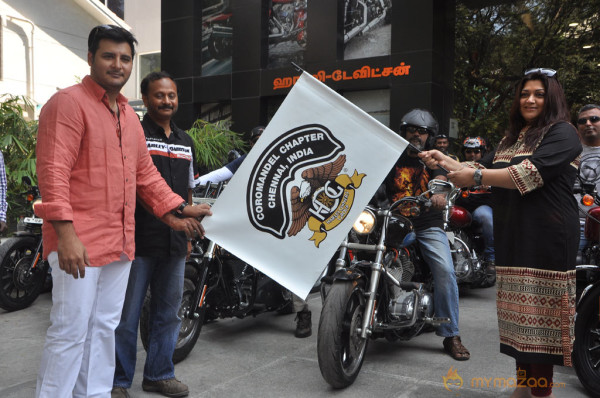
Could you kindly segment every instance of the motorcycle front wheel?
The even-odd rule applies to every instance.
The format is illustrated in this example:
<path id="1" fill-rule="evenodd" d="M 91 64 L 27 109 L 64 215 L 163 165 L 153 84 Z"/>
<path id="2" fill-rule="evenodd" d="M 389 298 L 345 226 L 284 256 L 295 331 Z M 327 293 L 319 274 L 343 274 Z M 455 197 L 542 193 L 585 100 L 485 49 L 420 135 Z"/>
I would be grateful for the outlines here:
<path id="1" fill-rule="evenodd" d="M 8 311 L 14 311 L 23 309 L 31 305 L 38 297 L 45 285 L 48 268 L 43 260 L 39 260 L 36 268 L 31 269 L 31 266 L 37 246 L 38 241 L 35 237 L 12 237 L 5 241 L 0 247 L 0 307 Z"/>
<path id="2" fill-rule="evenodd" d="M 600 396 L 600 349 L 600 317 L 598 313 L 598 305 L 600 298 L 600 284 L 591 289 L 577 307 L 577 313 L 575 327 L 575 341 L 573 349 L 573 364 L 579 379 L 583 386 L 594 396 Z"/>
<path id="3" fill-rule="evenodd" d="M 172 359 L 174 364 L 179 363 L 187 357 L 194 347 L 201 331 L 204 322 L 205 308 L 199 309 L 199 317 L 194 319 L 189 319 L 184 315 L 191 309 L 193 297 L 196 286 L 196 282 L 198 273 L 195 267 L 191 265 L 186 265 L 184 279 L 182 300 L 178 315 L 181 320 L 181 325 Z M 143 305 L 140 317 L 140 335 L 144 349 L 148 352 L 149 336 L 149 327 L 150 307 L 151 293 L 149 288 Z"/>
<path id="4" fill-rule="evenodd" d="M 361 368 L 368 343 L 368 339 L 363 339 L 360 335 L 359 330 L 362 326 L 363 317 L 365 308 L 364 291 L 362 284 L 349 281 L 335 281 L 332 286 L 323 305 L 319 322 L 317 347 L 319 367 L 323 377 L 333 388 L 344 388 L 352 384 L 358 375 Z"/>

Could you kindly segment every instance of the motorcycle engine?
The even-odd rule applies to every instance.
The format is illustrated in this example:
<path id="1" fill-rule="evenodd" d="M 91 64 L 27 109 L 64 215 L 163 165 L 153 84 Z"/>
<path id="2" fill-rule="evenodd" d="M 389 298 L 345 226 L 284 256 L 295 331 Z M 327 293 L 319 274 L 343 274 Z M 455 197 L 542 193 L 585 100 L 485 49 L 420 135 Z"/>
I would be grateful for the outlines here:
<path id="1" fill-rule="evenodd" d="M 397 318 L 401 320 L 406 320 L 411 319 L 415 310 L 414 306 L 415 298 L 415 293 L 402 290 L 400 290 L 399 294 L 389 302 L 389 311 L 392 316 Z"/>
<path id="2" fill-rule="evenodd" d="M 294 5 L 291 3 L 281 5 L 276 11 L 277 18 L 284 28 L 284 32 L 292 32 L 293 27 Z"/>

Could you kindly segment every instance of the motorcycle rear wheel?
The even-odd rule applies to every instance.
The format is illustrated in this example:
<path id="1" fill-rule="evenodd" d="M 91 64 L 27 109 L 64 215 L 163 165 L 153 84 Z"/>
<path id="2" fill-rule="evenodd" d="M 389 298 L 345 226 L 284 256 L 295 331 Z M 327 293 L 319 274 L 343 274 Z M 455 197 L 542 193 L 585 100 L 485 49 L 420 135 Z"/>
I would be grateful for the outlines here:
<path id="1" fill-rule="evenodd" d="M 319 323 L 317 347 L 319 367 L 323 377 L 333 388 L 344 388 L 352 384 L 358 375 L 361 368 L 368 343 L 368 339 L 362 339 L 358 331 L 362 326 L 363 316 L 365 308 L 364 289 L 361 283 L 357 284 L 350 281 L 335 281 L 332 286 L 323 305 Z"/>
<path id="2" fill-rule="evenodd" d="M 575 341 L 573 349 L 573 365 L 580 381 L 592 396 L 600 396 L 600 351 L 596 348 L 600 347 L 600 317 L 598 314 L 598 305 L 600 298 L 600 286 L 595 286 L 587 294 L 577 308 L 577 313 L 575 327 Z"/>
<path id="3" fill-rule="evenodd" d="M 37 298 L 44 287 L 48 268 L 45 262 L 40 259 L 36 268 L 30 272 L 31 263 L 38 243 L 35 237 L 12 237 L 5 241 L 0 247 L 0 307 L 8 311 L 15 311 L 23 309 L 31 305 Z"/>
<path id="4" fill-rule="evenodd" d="M 205 308 L 199 309 L 199 317 L 195 319 L 190 319 L 185 316 L 186 312 L 191 310 L 193 297 L 196 285 L 195 284 L 198 275 L 195 267 L 190 265 L 186 265 L 185 271 L 182 300 L 178 315 L 181 320 L 181 324 L 175 348 L 172 359 L 174 364 L 179 363 L 187 357 L 194 347 L 201 331 L 204 322 Z M 149 336 L 149 317 L 151 293 L 149 288 L 143 305 L 140 317 L 140 335 L 144 349 L 148 352 Z"/>

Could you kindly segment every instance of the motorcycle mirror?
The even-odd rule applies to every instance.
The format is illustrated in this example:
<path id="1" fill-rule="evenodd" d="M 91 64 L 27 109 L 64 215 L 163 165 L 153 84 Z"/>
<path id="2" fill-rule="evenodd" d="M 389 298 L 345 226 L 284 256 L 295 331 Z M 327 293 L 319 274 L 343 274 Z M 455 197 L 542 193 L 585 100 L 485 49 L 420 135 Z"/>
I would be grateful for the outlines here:
<path id="1" fill-rule="evenodd" d="M 450 192 L 454 189 L 454 185 L 450 182 L 437 179 L 431 179 L 428 184 L 428 188 L 431 192 L 433 194 L 446 194 Z"/>

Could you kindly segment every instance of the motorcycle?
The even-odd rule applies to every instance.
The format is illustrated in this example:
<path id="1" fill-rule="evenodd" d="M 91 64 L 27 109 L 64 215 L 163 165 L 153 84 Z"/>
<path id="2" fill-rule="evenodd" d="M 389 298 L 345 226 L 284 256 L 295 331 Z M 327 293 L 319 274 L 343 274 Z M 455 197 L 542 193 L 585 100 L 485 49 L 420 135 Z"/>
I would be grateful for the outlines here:
<path id="1" fill-rule="evenodd" d="M 454 264 L 457 283 L 461 286 L 481 287 L 483 288 L 493 286 L 496 280 L 495 268 L 491 267 L 489 262 L 483 260 L 485 246 L 481 226 L 474 224 L 472 214 L 465 208 L 456 204 L 457 199 L 461 196 L 465 198 L 471 195 L 481 195 L 489 193 L 489 187 L 454 188 L 450 194 L 443 212 L 444 228 L 448 237 L 450 247 Z"/>
<path id="2" fill-rule="evenodd" d="M 203 14 L 208 16 L 203 19 L 203 39 L 206 43 L 210 56 L 217 60 L 223 60 L 232 56 L 232 52 L 233 48 L 232 43 L 233 38 L 232 13 L 229 7 L 228 1 L 220 1 L 219 3 L 203 9 Z M 204 37 L 208 37 L 205 41 Z"/>
<path id="3" fill-rule="evenodd" d="M 417 216 L 422 210 L 431 206 L 428 194 L 448 194 L 453 188 L 449 182 L 433 179 L 429 183 L 427 192 L 415 197 L 405 197 L 391 204 L 378 202 L 368 205 L 356 222 L 348 236 L 341 245 L 335 273 L 331 277 L 323 278 L 321 291 L 324 301 L 319 322 L 317 348 L 319 366 L 323 377 L 333 388 L 343 388 L 352 384 L 358 375 L 363 363 L 369 339 L 384 337 L 389 341 L 408 340 L 418 335 L 426 324 L 434 326 L 450 322 L 449 318 L 434 317 L 433 294 L 433 280 L 431 272 L 421 256 L 411 218 Z"/>
<path id="4" fill-rule="evenodd" d="M 31 185 L 31 181 L 25 176 L 23 182 L 30 187 L 26 193 L 27 201 L 31 203 L 33 214 L 29 217 L 24 217 L 22 230 L 17 231 L 14 236 L 6 240 L 0 247 L 0 308 L 9 311 L 15 311 L 23 309 L 31 305 L 37 298 L 41 292 L 51 288 L 51 280 L 49 276 L 49 263 L 42 258 L 42 233 L 41 228 L 43 220 L 35 215 L 35 206 L 41 202 L 41 197 L 38 187 Z"/>
<path id="5" fill-rule="evenodd" d="M 359 34 L 365 33 L 369 30 L 374 27 L 382 21 L 389 23 L 392 17 L 391 12 L 391 0 L 345 0 L 344 5 L 344 44 L 354 37 Z"/>
<path id="6" fill-rule="evenodd" d="M 204 323 L 220 318 L 243 318 L 270 311 L 276 311 L 281 314 L 292 313 L 293 306 L 291 293 L 280 285 L 261 272 L 240 260 L 209 239 L 194 239 L 192 253 L 186 263 L 182 301 L 178 314 L 182 321 L 172 361 L 176 364 L 186 358 L 193 348 L 198 338 Z M 212 205 L 224 187 L 224 183 L 214 184 L 208 183 L 204 186 L 197 187 L 194 192 L 194 204 L 207 203 Z M 144 302 L 140 319 L 140 334 L 144 349 L 148 350 L 149 332 L 149 313 L 151 294 L 149 289 Z"/>
<path id="7" fill-rule="evenodd" d="M 598 349 L 600 345 L 600 317 L 599 313 L 600 293 L 600 206 L 600 199 L 596 190 L 596 180 L 587 181 L 581 177 L 586 168 L 583 162 L 580 167 L 580 187 L 576 187 L 576 193 L 582 193 L 581 203 L 588 209 L 585 220 L 584 235 L 588 243 L 583 249 L 576 268 L 577 280 L 577 300 L 575 324 L 575 339 L 572 358 L 576 373 L 583 386 L 594 396 L 600 396 L 600 353 Z"/>
<path id="8" fill-rule="evenodd" d="M 295 40 L 304 49 L 307 43 L 306 34 L 307 0 L 272 0 L 269 11 L 268 28 L 268 37 L 270 46 L 286 41 Z"/>
<path id="9" fill-rule="evenodd" d="M 269 8 L 268 31 L 268 39 L 270 45 L 275 45 L 282 42 L 294 40 L 304 49 L 306 46 L 306 14 L 307 0 L 272 0 Z M 224 2 L 221 2 L 220 12 L 209 17 L 204 20 L 203 35 L 207 37 L 206 42 L 211 57 L 218 60 L 222 60 L 232 56 L 232 51 L 233 35 L 232 12 Z"/>

